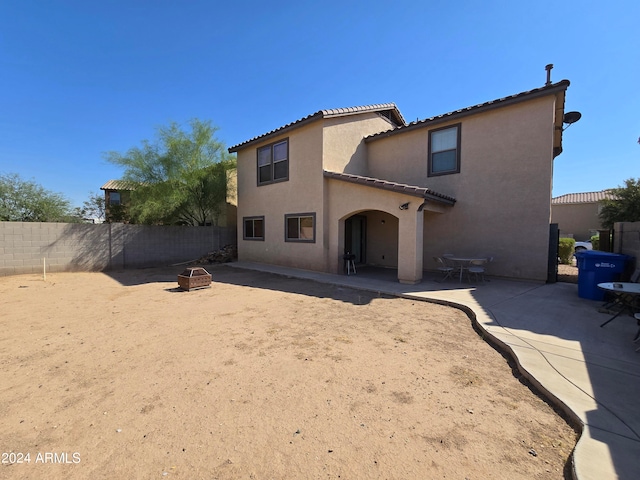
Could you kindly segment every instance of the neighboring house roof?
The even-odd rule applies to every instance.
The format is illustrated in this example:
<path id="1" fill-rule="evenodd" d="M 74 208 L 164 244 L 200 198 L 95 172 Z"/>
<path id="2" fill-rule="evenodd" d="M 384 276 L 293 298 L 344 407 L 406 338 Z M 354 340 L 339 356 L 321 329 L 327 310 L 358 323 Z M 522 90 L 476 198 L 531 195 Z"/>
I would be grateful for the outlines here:
<path id="1" fill-rule="evenodd" d="M 104 190 L 114 190 L 131 191 L 136 189 L 139 184 L 135 182 L 123 180 L 110 180 L 99 189 Z"/>
<path id="2" fill-rule="evenodd" d="M 228 149 L 230 153 L 235 152 L 243 148 L 262 140 L 267 137 L 276 133 L 281 134 L 322 118 L 328 118 L 345 116 L 373 112 L 378 112 L 390 121 L 393 126 L 405 125 L 406 123 L 402 115 L 394 103 L 386 103 L 364 106 L 322 110 L 290 123 L 276 129 L 233 146 Z"/>
<path id="3" fill-rule="evenodd" d="M 444 203 L 453 205 L 457 200 L 453 197 L 438 193 L 428 188 L 408 185 L 374 178 L 357 175 L 342 173 L 327 171 L 322 171 L 325 177 L 362 185 L 396 192 L 427 199 L 435 200 Z"/>
<path id="4" fill-rule="evenodd" d="M 440 115 L 402 125 L 388 131 L 377 133 L 364 138 L 366 142 L 381 137 L 385 137 L 412 130 L 465 117 L 466 116 L 517 103 L 538 97 L 566 90 L 570 84 L 569 80 L 563 80 L 557 83 L 552 84 L 480 104 Z"/>
<path id="5" fill-rule="evenodd" d="M 614 198 L 606 189 L 601 191 L 593 192 L 575 193 L 567 194 L 552 198 L 552 205 L 575 204 L 596 203 L 604 200 Z"/>

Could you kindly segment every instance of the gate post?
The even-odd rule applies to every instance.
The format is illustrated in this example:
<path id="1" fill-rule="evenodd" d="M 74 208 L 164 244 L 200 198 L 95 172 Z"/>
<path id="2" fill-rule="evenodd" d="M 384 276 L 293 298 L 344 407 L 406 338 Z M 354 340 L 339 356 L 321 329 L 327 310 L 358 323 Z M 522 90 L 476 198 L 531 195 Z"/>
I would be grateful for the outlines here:
<path id="1" fill-rule="evenodd" d="M 559 234 L 559 228 L 557 223 L 550 224 L 549 237 L 548 264 L 547 283 L 557 283 L 558 267 Z"/>

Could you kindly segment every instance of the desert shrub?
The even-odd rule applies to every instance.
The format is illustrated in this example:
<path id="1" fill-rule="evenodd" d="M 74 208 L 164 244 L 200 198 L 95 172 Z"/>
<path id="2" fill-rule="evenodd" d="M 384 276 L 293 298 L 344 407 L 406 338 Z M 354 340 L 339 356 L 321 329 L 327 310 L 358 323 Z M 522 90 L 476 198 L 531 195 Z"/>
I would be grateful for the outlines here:
<path id="1" fill-rule="evenodd" d="M 590 240 L 592 244 L 593 250 L 599 250 L 599 243 L 600 237 L 599 239 L 599 234 L 595 235 L 593 235 Z"/>
<path id="2" fill-rule="evenodd" d="M 574 253 L 575 247 L 575 239 L 571 238 L 560 238 L 559 245 L 559 255 L 561 263 L 566 264 L 571 264 L 571 260 Z"/>

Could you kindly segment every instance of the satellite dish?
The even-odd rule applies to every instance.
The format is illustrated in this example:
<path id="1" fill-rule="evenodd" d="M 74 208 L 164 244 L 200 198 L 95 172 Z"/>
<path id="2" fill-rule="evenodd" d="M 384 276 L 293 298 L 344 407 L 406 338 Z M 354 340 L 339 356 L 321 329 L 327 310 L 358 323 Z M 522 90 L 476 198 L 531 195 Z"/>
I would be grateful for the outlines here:
<path id="1" fill-rule="evenodd" d="M 580 112 L 574 111 L 570 112 L 568 112 L 564 115 L 563 119 L 563 123 L 571 125 L 572 124 L 580 120 L 581 116 L 582 116 Z"/>

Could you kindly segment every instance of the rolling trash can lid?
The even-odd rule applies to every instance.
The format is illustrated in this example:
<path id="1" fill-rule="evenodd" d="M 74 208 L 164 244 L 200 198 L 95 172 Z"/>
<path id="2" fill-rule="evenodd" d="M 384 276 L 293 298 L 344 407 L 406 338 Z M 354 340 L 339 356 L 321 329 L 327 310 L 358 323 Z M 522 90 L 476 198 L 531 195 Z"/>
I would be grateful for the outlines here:
<path id="1" fill-rule="evenodd" d="M 590 271 L 603 269 L 615 273 L 620 273 L 624 271 L 628 261 L 634 257 L 627 256 L 629 255 L 597 251 L 591 251 L 590 250 L 577 252 L 575 254 L 577 261 L 578 270 L 585 270 Z"/>

